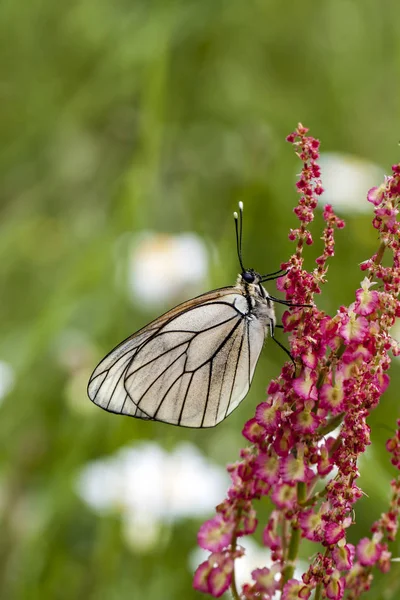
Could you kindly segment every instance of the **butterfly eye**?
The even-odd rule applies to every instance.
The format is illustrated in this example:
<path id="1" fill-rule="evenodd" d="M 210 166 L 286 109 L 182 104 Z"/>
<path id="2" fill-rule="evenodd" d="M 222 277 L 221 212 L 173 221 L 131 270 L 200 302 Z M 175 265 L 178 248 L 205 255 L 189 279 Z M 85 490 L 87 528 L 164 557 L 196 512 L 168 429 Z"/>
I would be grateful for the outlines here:
<path id="1" fill-rule="evenodd" d="M 255 274 L 250 271 L 244 271 L 242 274 L 242 279 L 247 283 L 253 283 L 255 280 Z"/>

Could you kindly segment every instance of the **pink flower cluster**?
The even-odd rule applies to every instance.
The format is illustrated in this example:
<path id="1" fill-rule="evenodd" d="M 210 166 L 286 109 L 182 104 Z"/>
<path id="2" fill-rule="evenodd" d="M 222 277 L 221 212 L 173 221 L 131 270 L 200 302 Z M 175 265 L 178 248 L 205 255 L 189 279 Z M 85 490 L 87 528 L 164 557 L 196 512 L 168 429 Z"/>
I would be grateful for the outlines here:
<path id="1" fill-rule="evenodd" d="M 340 307 L 335 316 L 329 316 L 317 308 L 294 307 L 283 315 L 283 324 L 290 337 L 290 351 L 298 368 L 286 362 L 279 377 L 269 385 L 266 400 L 258 406 L 254 417 L 244 425 L 243 435 L 252 445 L 240 451 L 240 461 L 228 467 L 232 482 L 226 498 L 217 508 L 216 516 L 202 525 L 198 537 L 199 545 L 212 553 L 196 570 L 193 587 L 219 598 L 229 587 L 234 599 L 265 600 L 274 598 L 279 591 L 283 600 L 309 598 L 314 589 L 315 598 L 342 599 L 346 589 L 347 598 L 357 598 L 369 588 L 372 577 L 371 568 L 375 565 L 385 573 L 390 567 L 390 556 L 387 544 L 396 535 L 400 504 L 400 479 L 392 481 L 392 498 L 389 510 L 373 525 L 371 538 L 364 538 L 355 546 L 347 542 L 347 531 L 353 522 L 354 506 L 362 493 L 357 484 L 358 475 L 357 460 L 370 443 L 370 430 L 366 420 L 389 384 L 388 370 L 392 354 L 399 355 L 399 348 L 390 335 L 390 330 L 400 313 L 400 246 L 398 212 L 400 193 L 400 165 L 396 165 L 382 186 L 369 191 L 368 199 L 374 206 L 373 225 L 379 233 L 380 245 L 375 255 L 361 265 L 364 277 L 351 305 Z M 300 223 L 298 228 L 291 230 L 289 238 L 297 242 L 295 254 L 282 267 L 289 270 L 287 275 L 278 280 L 278 287 L 293 304 L 313 304 L 313 297 L 325 282 L 329 260 L 334 254 L 334 232 L 345 226 L 329 205 L 324 208 L 323 252 L 316 260 L 316 268 L 310 273 L 303 269 L 303 248 L 314 243 L 308 227 L 323 191 L 318 163 L 320 142 L 307 135 L 307 129 L 301 125 L 287 138 L 304 164 L 297 186 L 301 198 L 294 211 Z M 239 537 L 254 533 L 258 524 L 254 501 L 268 496 L 274 507 L 263 530 L 263 543 L 270 551 L 270 564 L 253 571 L 252 580 L 238 591 L 235 579 L 235 561 L 245 552 L 237 543 Z M 318 549 L 302 578 L 294 578 L 296 562 L 302 538 L 318 543 Z M 397 433 L 387 444 L 394 466 L 400 470 L 400 420 Z M 386 252 L 385 267 L 381 262 Z"/>

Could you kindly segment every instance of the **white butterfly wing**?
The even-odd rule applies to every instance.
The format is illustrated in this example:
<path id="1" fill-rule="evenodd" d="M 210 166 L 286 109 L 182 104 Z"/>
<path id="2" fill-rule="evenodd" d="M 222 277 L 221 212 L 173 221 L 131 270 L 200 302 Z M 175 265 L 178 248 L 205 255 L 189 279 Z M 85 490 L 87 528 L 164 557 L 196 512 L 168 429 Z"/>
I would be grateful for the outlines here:
<path id="1" fill-rule="evenodd" d="M 89 382 L 88 393 L 92 401 L 108 411 L 190 427 L 212 427 L 221 421 L 235 409 L 248 392 L 255 368 L 265 337 L 265 322 L 248 313 L 247 299 L 238 288 L 231 287 L 204 294 L 173 309 L 121 344 L 108 355 L 95 370 Z"/>

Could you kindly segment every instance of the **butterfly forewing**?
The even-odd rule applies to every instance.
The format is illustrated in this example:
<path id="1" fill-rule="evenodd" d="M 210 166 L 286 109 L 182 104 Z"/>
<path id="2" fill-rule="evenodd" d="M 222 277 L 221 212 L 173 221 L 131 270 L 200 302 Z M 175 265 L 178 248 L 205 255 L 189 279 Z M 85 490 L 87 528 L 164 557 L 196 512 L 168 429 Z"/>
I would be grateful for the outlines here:
<path id="1" fill-rule="evenodd" d="M 92 401 L 108 411 L 190 427 L 213 427 L 234 410 L 247 393 L 265 337 L 265 320 L 258 320 L 249 313 L 248 300 L 240 287 L 236 286 L 213 291 L 179 305 L 126 340 L 116 348 L 98 365 L 89 382 L 88 393 Z"/>

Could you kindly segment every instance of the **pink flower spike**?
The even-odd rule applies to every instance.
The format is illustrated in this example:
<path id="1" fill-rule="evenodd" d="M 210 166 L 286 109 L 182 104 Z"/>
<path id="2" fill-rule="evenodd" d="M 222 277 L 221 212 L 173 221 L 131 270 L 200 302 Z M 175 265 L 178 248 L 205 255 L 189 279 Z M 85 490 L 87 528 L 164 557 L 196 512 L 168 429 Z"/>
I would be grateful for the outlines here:
<path id="1" fill-rule="evenodd" d="M 370 290 L 370 287 L 376 283 L 370 281 L 366 276 L 361 284 L 361 288 L 356 291 L 356 301 L 354 311 L 357 314 L 365 316 L 370 314 L 374 312 L 379 306 L 379 295 L 377 291 Z"/>
<path id="2" fill-rule="evenodd" d="M 214 552 L 219 552 L 229 545 L 231 541 L 232 533 L 234 526 L 234 524 L 224 521 L 221 515 L 217 514 L 214 518 L 205 522 L 200 528 L 197 538 L 199 546 L 207 550 Z"/>
<path id="3" fill-rule="evenodd" d="M 309 369 L 304 369 L 303 373 L 297 378 L 293 380 L 293 389 L 295 390 L 299 397 L 305 400 L 310 399 L 317 400 L 317 391 L 315 386 L 315 382 L 316 378 L 315 373 Z"/>
<path id="4" fill-rule="evenodd" d="M 375 564 L 379 559 L 382 552 L 382 548 L 381 544 L 373 539 L 365 538 L 360 540 L 357 546 L 357 556 L 362 566 L 371 566 Z"/>

